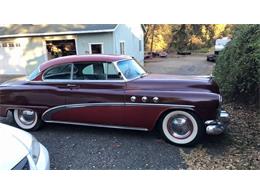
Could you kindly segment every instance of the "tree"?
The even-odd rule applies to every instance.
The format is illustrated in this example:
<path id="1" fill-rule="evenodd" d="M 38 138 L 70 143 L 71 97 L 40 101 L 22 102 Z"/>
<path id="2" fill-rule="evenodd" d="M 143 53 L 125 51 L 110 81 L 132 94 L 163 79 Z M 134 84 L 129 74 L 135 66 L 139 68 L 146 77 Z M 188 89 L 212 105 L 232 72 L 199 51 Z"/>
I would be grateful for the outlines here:
<path id="1" fill-rule="evenodd" d="M 146 27 L 145 40 L 145 45 L 146 51 L 163 51 L 168 50 L 170 44 L 172 39 L 172 25 L 162 24 L 146 24 L 145 27 Z"/>
<path id="2" fill-rule="evenodd" d="M 260 25 L 236 25 L 234 30 L 233 39 L 221 53 L 217 60 L 216 66 L 213 73 L 218 84 L 219 84 L 221 91 L 225 98 L 229 100 L 233 100 L 239 102 L 254 103 L 259 105 L 260 67 Z"/>
<path id="3" fill-rule="evenodd" d="M 146 24 L 145 44 L 146 51 L 166 51 L 170 49 L 168 48 L 173 48 L 177 50 L 194 50 L 202 48 L 209 48 L 213 46 L 216 39 L 225 36 L 229 35 L 232 31 L 232 25 L 218 24 L 160 24 Z"/>

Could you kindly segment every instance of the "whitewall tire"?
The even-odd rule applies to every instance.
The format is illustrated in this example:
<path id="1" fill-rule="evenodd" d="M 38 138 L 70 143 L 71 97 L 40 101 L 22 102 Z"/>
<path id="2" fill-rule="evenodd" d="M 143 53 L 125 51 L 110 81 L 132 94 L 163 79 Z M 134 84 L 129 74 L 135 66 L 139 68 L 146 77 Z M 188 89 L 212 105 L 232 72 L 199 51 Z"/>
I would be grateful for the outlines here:
<path id="1" fill-rule="evenodd" d="M 168 113 L 162 118 L 161 125 L 161 133 L 166 140 L 173 144 L 188 146 L 196 144 L 202 136 L 203 134 L 203 129 L 201 123 L 201 122 L 197 116 L 191 112 L 180 110 L 175 110 L 177 111 L 172 111 Z"/>
<path id="2" fill-rule="evenodd" d="M 32 110 L 28 109 L 15 109 L 13 112 L 13 117 L 14 121 L 18 127 L 24 130 L 29 131 L 33 131 L 38 129 L 41 123 L 41 121 L 38 116 L 38 113 Z"/>

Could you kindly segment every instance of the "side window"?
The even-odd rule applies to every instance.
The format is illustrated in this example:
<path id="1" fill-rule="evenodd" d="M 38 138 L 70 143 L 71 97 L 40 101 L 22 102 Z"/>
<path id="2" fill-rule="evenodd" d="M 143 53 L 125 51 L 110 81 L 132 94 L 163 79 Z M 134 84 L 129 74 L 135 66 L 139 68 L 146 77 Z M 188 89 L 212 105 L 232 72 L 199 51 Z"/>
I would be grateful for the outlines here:
<path id="1" fill-rule="evenodd" d="M 120 41 L 120 53 L 121 55 L 125 55 L 125 42 L 124 41 Z"/>
<path id="2" fill-rule="evenodd" d="M 70 80 L 71 78 L 71 72 L 72 64 L 66 64 L 64 65 L 60 65 L 56 67 L 48 69 L 44 74 L 43 79 L 46 80 Z"/>
<path id="3" fill-rule="evenodd" d="M 89 74 L 94 74 L 94 69 L 93 64 L 87 66 L 82 70 L 82 74 L 85 75 L 89 75 L 87 74 L 91 75 Z"/>
<path id="4" fill-rule="evenodd" d="M 104 69 L 106 75 L 106 79 L 109 80 L 119 80 L 121 79 L 117 70 L 113 64 L 111 63 L 103 63 Z"/>
<path id="5" fill-rule="evenodd" d="M 112 63 L 98 62 L 91 62 L 93 63 L 87 62 L 89 63 L 82 63 L 74 64 L 73 73 L 73 80 L 116 80 L 121 79 L 116 69 Z"/>

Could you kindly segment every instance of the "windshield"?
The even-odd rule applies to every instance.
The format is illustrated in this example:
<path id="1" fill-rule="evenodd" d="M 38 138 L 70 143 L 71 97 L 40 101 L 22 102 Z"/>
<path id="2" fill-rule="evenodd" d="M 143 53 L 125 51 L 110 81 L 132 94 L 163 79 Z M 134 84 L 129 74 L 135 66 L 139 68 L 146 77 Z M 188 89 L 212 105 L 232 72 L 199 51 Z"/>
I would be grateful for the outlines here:
<path id="1" fill-rule="evenodd" d="M 125 77 L 125 78 L 129 80 L 132 79 L 140 77 L 145 75 L 146 74 L 147 74 L 145 70 L 134 60 L 124 60 L 126 61 L 121 61 L 117 63 L 118 67 L 122 73 Z"/>
<path id="2" fill-rule="evenodd" d="M 29 80 L 31 81 L 35 79 L 39 74 L 40 72 L 39 73 L 39 68 L 37 67 L 28 77 Z"/>

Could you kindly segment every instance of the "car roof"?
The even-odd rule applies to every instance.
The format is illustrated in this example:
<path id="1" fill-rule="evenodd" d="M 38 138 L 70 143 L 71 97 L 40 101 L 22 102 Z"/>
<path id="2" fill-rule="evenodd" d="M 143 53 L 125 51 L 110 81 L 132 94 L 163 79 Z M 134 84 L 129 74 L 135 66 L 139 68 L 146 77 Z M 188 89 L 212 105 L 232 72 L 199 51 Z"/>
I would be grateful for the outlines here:
<path id="1" fill-rule="evenodd" d="M 98 54 L 94 54 L 92 55 L 74 55 L 63 57 L 56 58 L 51 60 L 44 63 L 39 66 L 40 71 L 43 71 L 49 68 L 50 67 L 60 64 L 68 63 L 85 62 L 116 62 L 116 61 L 132 59 L 132 57 L 125 55 L 106 55 Z"/>

